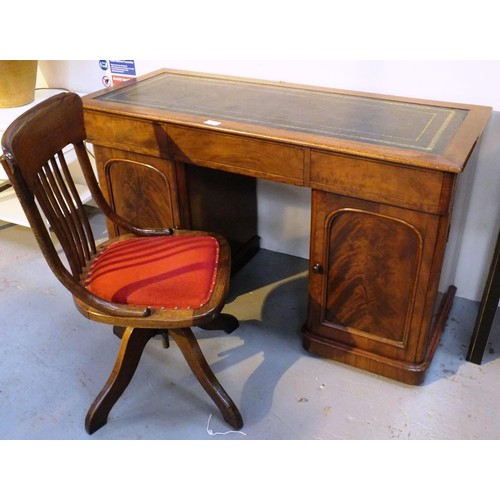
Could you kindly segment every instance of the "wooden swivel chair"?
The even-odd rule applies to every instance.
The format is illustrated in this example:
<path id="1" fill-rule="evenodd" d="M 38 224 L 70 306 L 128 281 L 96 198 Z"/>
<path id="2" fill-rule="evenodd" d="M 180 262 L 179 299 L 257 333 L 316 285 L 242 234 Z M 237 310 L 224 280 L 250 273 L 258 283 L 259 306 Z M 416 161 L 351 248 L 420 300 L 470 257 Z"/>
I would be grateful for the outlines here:
<path id="1" fill-rule="evenodd" d="M 25 211 L 37 241 L 50 267 L 62 284 L 72 293 L 77 309 L 89 319 L 112 325 L 115 334 L 122 339 L 115 365 L 104 387 L 91 406 L 85 419 L 85 427 L 89 435 L 106 424 L 109 413 L 131 380 L 146 344 L 154 336 L 161 335 L 167 348 L 169 336 L 176 342 L 194 374 L 221 412 L 224 419 L 236 430 L 244 425 L 238 409 L 215 377 L 203 355 L 190 327 L 197 326 L 208 329 L 220 329 L 229 333 L 239 326 L 235 317 L 221 313 L 228 289 L 230 272 L 230 251 L 225 239 L 213 233 L 168 229 L 142 229 L 133 226 L 113 211 L 101 193 L 84 144 L 86 138 L 81 98 L 73 93 L 61 93 L 42 102 L 24 113 L 9 126 L 2 138 L 2 163 Z M 94 200 L 108 219 L 128 233 L 97 245 L 87 215 L 75 189 L 63 152 L 68 145 L 73 145 L 81 168 Z M 67 264 L 61 260 L 50 231 L 54 232 L 67 259 Z"/>

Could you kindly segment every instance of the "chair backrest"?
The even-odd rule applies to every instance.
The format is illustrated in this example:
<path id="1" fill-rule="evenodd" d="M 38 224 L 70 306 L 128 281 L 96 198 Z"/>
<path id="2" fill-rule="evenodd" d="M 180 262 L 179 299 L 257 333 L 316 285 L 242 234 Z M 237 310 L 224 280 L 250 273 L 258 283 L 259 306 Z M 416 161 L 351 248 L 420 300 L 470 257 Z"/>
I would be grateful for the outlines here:
<path id="1" fill-rule="evenodd" d="M 73 276 L 79 277 L 83 268 L 96 250 L 95 240 L 86 214 L 67 165 L 64 149 L 71 145 L 75 148 L 82 170 L 86 165 L 91 168 L 84 144 L 85 132 L 81 99 L 74 93 L 62 93 L 46 100 L 28 111 L 12 123 L 2 138 L 2 146 L 8 165 L 6 170 L 24 209 L 37 239 L 42 240 L 42 250 L 51 241 L 40 213 L 40 209 L 57 237 L 67 258 Z"/>
<path id="2" fill-rule="evenodd" d="M 79 280 L 90 260 L 96 253 L 96 245 L 88 217 L 77 191 L 65 158 L 65 149 L 72 146 L 76 153 L 79 164 L 93 198 L 106 214 L 110 209 L 106 203 L 100 190 L 85 145 L 86 134 L 84 124 L 83 105 L 80 97 L 73 93 L 61 93 L 37 104 L 12 122 L 2 137 L 2 163 L 19 199 L 40 247 L 53 272 L 72 294 L 94 307 L 118 315 L 142 316 L 150 314 L 143 309 L 114 304 L 103 300 L 87 291 Z M 70 270 L 60 258 L 45 221 L 58 239 L 67 259 Z"/>

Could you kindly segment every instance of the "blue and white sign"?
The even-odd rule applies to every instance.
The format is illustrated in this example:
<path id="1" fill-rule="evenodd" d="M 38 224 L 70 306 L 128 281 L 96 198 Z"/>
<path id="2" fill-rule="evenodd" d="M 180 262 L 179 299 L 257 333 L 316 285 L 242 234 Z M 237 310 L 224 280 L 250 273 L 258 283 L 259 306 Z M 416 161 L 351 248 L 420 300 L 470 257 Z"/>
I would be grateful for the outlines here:
<path id="1" fill-rule="evenodd" d="M 126 76 L 136 76 L 135 60 L 110 60 L 109 63 L 111 73 L 114 74 Z"/>

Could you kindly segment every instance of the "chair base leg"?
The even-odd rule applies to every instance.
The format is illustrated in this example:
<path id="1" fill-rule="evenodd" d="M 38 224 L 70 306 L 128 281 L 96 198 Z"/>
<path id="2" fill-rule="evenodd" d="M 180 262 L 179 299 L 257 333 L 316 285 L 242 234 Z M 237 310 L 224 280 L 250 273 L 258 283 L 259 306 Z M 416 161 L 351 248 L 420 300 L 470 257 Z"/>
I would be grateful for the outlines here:
<path id="1" fill-rule="evenodd" d="M 235 429 L 241 429 L 243 426 L 243 420 L 239 410 L 216 378 L 206 360 L 193 333 L 190 328 L 168 330 L 172 337 L 179 347 L 187 362 L 196 377 L 207 393 L 218 407 L 225 421 Z"/>
<path id="2" fill-rule="evenodd" d="M 152 337 L 156 335 L 157 331 L 152 329 L 144 329 L 128 327 L 121 332 L 121 343 L 119 352 L 113 369 L 105 385 L 91 406 L 87 414 L 85 421 L 85 429 L 90 435 L 106 424 L 109 413 L 116 402 L 129 384 L 135 372 L 146 344 Z"/>
<path id="3" fill-rule="evenodd" d="M 156 335 L 161 334 L 164 342 L 164 347 L 168 347 L 168 334 L 174 339 L 187 362 L 197 379 L 219 409 L 225 421 L 235 429 L 242 429 L 243 421 L 239 410 L 216 378 L 206 360 L 194 335 L 190 328 L 173 329 L 168 331 L 155 329 L 146 329 L 129 327 L 125 328 L 114 327 L 114 333 L 121 338 L 121 342 L 115 365 L 105 385 L 90 407 L 85 420 L 85 428 L 88 433 L 92 434 L 105 425 L 110 412 L 129 384 L 136 370 L 145 347 L 149 340 Z M 231 315 L 227 315 L 229 319 L 228 328 L 233 324 Z"/>
<path id="4" fill-rule="evenodd" d="M 208 323 L 198 327 L 204 330 L 219 330 L 223 331 L 228 334 L 232 333 L 235 330 L 239 327 L 239 322 L 237 318 L 232 315 L 225 313 L 220 313 L 215 319 Z"/>

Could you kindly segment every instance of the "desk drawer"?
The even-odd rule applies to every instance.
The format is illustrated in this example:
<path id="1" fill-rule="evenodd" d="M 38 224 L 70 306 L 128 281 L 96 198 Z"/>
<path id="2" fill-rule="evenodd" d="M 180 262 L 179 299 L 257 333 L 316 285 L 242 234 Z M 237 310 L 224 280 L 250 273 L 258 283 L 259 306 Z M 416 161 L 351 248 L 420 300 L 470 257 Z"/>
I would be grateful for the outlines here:
<path id="1" fill-rule="evenodd" d="M 442 213 L 447 211 L 453 191 L 453 176 L 449 174 L 376 161 L 341 155 L 337 155 L 313 151 L 311 155 L 311 187 L 367 200 L 391 204 L 397 206 L 415 209 L 433 213 Z"/>
<path id="2" fill-rule="evenodd" d="M 304 185 L 304 150 L 299 147 L 284 145 L 269 141 L 237 136 L 221 132 L 191 129 L 180 126 L 173 126 L 167 125 L 167 132 L 175 155 L 181 159 L 190 163 L 212 167 L 241 174 L 299 185 Z"/>
<path id="3" fill-rule="evenodd" d="M 168 153 L 166 149 L 166 143 L 163 130 L 160 125 L 151 121 L 138 119 L 128 118 L 95 112 L 85 111 L 85 125 L 89 142 L 101 146 L 135 152 L 168 159 Z"/>

